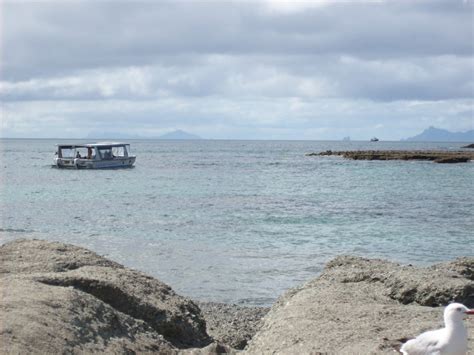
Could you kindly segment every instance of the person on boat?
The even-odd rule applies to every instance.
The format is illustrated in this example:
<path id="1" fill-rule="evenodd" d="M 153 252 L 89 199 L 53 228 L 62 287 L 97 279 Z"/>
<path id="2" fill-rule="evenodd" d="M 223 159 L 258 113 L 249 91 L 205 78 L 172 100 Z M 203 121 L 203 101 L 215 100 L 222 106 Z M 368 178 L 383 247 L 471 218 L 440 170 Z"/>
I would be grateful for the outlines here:
<path id="1" fill-rule="evenodd" d="M 82 158 L 80 152 L 78 151 L 76 155 L 76 158 Z"/>

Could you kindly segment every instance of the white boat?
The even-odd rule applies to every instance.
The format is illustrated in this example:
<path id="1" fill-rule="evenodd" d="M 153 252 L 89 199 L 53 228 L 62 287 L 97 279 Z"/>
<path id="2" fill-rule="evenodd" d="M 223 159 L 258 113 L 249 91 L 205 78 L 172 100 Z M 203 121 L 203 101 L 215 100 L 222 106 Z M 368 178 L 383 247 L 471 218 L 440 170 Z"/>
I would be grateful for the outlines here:
<path id="1" fill-rule="evenodd" d="M 115 142 L 100 142 L 102 143 L 82 144 L 58 144 L 54 160 L 54 166 L 60 168 L 91 169 L 122 168 L 128 168 L 132 167 L 136 160 L 136 156 L 130 154 L 130 144 Z"/>

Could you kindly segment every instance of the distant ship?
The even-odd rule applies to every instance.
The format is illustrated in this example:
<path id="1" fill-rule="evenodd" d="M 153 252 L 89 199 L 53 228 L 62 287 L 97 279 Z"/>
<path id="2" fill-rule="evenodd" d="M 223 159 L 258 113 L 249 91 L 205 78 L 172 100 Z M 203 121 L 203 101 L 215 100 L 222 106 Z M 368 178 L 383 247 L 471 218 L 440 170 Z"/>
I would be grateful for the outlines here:
<path id="1" fill-rule="evenodd" d="M 372 142 L 376 142 L 380 140 L 376 137 L 374 137 L 369 140 Z"/>

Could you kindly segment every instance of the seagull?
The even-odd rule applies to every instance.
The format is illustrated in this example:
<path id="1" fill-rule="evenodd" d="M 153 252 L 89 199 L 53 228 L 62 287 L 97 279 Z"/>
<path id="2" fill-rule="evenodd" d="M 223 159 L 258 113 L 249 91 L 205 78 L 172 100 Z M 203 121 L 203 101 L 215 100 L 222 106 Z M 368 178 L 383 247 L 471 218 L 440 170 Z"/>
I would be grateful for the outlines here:
<path id="1" fill-rule="evenodd" d="M 463 322 L 465 315 L 474 315 L 474 309 L 470 309 L 459 303 L 452 303 L 445 308 L 444 313 L 444 318 L 445 328 L 426 332 L 413 339 L 409 340 L 401 347 L 400 351 L 405 355 L 464 355 L 467 353 L 468 335 Z"/>

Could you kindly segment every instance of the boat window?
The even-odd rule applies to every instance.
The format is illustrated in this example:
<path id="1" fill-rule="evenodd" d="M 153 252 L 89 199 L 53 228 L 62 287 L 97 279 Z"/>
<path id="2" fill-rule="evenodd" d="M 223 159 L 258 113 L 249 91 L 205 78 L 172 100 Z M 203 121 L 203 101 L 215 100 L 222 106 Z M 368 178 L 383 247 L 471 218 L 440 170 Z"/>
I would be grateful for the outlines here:
<path id="1" fill-rule="evenodd" d="M 114 157 L 125 157 L 127 156 L 126 152 L 125 147 L 121 146 L 117 147 L 113 147 L 112 149 L 112 153 Z"/>
<path id="2" fill-rule="evenodd" d="M 79 147 L 81 148 L 76 148 L 76 154 L 73 156 L 76 158 L 87 158 L 88 154 L 88 152 L 87 148 L 83 147 Z"/>
<path id="3" fill-rule="evenodd" d="M 61 148 L 60 151 L 59 157 L 62 158 L 74 158 L 74 149 L 72 148 Z"/>
<path id="4" fill-rule="evenodd" d="M 110 147 L 99 147 L 98 150 L 99 154 L 101 158 L 101 159 L 105 160 L 109 159 L 113 159 L 112 148 Z"/>
<path id="5" fill-rule="evenodd" d="M 83 147 L 65 146 L 58 149 L 58 157 L 60 158 L 67 159 L 82 158 L 86 158 L 88 155 L 88 149 L 85 147 Z"/>

